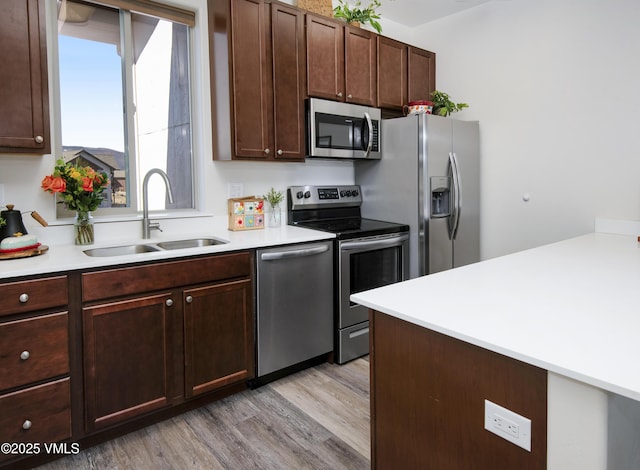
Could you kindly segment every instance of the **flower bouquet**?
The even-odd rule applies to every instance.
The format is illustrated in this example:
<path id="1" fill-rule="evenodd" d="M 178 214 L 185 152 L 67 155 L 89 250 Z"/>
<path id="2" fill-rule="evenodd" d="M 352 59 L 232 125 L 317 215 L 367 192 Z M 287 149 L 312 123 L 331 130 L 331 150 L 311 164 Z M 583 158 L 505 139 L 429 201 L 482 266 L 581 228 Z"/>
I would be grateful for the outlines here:
<path id="1" fill-rule="evenodd" d="M 56 163 L 52 174 L 44 177 L 40 185 L 44 191 L 59 195 L 59 203 L 65 204 L 68 209 L 76 211 L 75 232 L 75 243 L 79 245 L 85 245 L 93 243 L 94 239 L 93 219 L 91 215 L 104 199 L 103 193 L 108 185 L 109 181 L 106 172 L 99 173 L 89 166 L 81 167 L 66 163 L 60 159 Z"/>

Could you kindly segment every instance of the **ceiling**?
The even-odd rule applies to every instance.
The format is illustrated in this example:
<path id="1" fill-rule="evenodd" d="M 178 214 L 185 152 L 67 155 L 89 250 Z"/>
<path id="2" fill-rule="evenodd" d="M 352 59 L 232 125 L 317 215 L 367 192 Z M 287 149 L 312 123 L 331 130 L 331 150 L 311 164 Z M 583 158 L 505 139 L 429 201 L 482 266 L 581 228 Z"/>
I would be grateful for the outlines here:
<path id="1" fill-rule="evenodd" d="M 443 17 L 448 16 L 490 1 L 491 0 L 380 0 L 382 6 L 377 10 L 381 17 L 409 27 L 414 27 Z M 362 3 L 366 6 L 366 0 Z"/>

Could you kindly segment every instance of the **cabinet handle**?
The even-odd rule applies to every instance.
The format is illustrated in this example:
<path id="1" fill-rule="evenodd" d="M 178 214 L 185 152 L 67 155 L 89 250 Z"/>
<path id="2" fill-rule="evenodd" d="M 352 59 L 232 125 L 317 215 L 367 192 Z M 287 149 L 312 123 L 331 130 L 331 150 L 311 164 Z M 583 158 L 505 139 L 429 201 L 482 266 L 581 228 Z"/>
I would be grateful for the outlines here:
<path id="1" fill-rule="evenodd" d="M 167 299 L 165 303 L 166 303 L 166 306 L 171 307 L 173 304 L 173 300 L 171 299 Z"/>
<path id="2" fill-rule="evenodd" d="M 283 153 L 284 152 L 280 149 L 278 149 L 277 152 L 278 155 L 282 155 Z"/>
<path id="3" fill-rule="evenodd" d="M 270 151 L 267 147 L 264 151 L 264 153 L 268 155 L 270 152 Z"/>
<path id="4" fill-rule="evenodd" d="M 36 143 L 40 144 L 44 142 L 44 138 L 42 136 L 38 135 L 39 136 L 36 136 L 34 140 L 35 140 Z"/>
<path id="5" fill-rule="evenodd" d="M 23 422 L 22 427 L 25 430 L 29 430 L 32 426 L 32 422 L 28 419 Z"/>
<path id="6" fill-rule="evenodd" d="M 25 361 L 25 360 L 29 359 L 30 355 L 29 351 L 25 350 L 20 355 L 21 360 Z"/>
<path id="7" fill-rule="evenodd" d="M 186 302 L 188 303 L 192 303 L 193 301 L 193 297 L 190 295 L 188 295 L 185 299 Z"/>
<path id="8" fill-rule="evenodd" d="M 27 293 L 24 293 L 20 295 L 19 298 L 20 303 L 27 303 L 30 297 L 29 296 Z"/>
<path id="9" fill-rule="evenodd" d="M 342 92 L 337 92 L 337 97 L 342 97 Z"/>
<path id="10" fill-rule="evenodd" d="M 347 97 L 347 99 L 352 99 L 352 95 L 350 94 L 348 94 Z"/>

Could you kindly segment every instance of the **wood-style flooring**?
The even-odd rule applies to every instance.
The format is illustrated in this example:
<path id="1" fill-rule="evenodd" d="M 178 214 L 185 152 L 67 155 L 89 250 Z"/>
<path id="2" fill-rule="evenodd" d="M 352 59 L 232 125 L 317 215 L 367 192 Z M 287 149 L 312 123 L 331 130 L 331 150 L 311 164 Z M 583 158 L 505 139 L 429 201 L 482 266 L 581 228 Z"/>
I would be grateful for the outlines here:
<path id="1" fill-rule="evenodd" d="M 341 366 L 327 363 L 304 370 L 253 390 L 248 390 L 176 417 L 47 464 L 38 468 L 42 470 L 75 469 L 226 469 L 241 470 L 252 469 L 296 470 L 307 469 L 370 469 L 369 388 L 369 362 L 367 356 Z"/>

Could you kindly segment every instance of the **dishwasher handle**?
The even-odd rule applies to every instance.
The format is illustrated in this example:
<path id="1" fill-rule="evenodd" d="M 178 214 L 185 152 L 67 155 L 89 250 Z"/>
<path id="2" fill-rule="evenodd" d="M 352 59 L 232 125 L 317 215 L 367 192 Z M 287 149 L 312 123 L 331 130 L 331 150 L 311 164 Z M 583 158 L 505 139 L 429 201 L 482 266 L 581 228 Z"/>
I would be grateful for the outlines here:
<path id="1" fill-rule="evenodd" d="M 263 261 L 270 261 L 311 256 L 323 253 L 329 251 L 329 245 L 324 245 L 296 250 L 262 253 L 259 258 Z"/>

